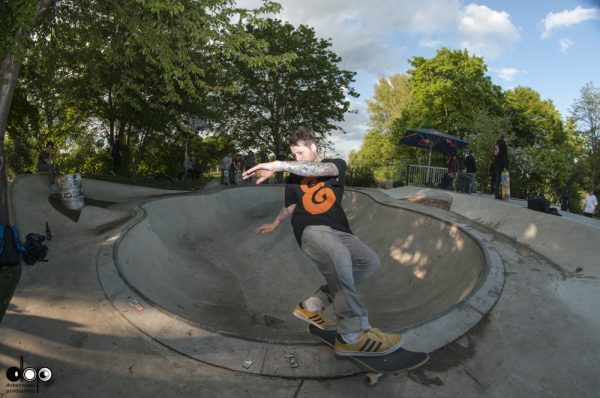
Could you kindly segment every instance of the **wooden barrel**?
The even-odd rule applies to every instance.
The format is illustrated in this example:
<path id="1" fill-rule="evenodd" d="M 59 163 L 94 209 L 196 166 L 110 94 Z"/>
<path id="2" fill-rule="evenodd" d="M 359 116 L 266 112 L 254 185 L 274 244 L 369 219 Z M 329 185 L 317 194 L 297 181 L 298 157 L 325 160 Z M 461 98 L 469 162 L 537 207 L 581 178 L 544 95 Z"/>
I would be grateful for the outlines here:
<path id="1" fill-rule="evenodd" d="M 60 199 L 62 203 L 66 208 L 74 210 L 81 210 L 85 205 L 82 184 L 82 176 L 77 172 L 76 174 L 67 174 L 63 175 L 58 178 Z"/>

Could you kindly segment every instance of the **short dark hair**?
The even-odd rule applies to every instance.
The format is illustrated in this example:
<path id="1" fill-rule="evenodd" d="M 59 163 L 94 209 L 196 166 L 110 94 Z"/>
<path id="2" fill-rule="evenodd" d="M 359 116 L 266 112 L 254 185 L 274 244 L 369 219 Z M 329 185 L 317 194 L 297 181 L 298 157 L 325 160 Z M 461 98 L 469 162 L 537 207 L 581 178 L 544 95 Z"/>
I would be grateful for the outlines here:
<path id="1" fill-rule="evenodd" d="M 288 142 L 289 146 L 293 146 L 298 145 L 299 141 L 316 143 L 315 132 L 312 130 L 305 127 L 300 127 L 289 137 Z"/>
<path id="2" fill-rule="evenodd" d="M 46 144 L 46 147 L 50 146 L 54 147 L 54 143 L 52 141 L 48 141 Z"/>

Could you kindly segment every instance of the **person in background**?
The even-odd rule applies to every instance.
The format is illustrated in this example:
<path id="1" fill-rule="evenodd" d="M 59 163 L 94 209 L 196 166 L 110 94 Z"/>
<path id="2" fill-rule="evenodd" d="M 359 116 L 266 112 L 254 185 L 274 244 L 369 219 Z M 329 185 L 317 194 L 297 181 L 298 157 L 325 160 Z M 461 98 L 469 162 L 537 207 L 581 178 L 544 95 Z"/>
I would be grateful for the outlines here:
<path id="1" fill-rule="evenodd" d="M 452 180 L 452 187 L 454 187 L 456 178 L 459 171 L 460 164 L 458 159 L 457 156 L 456 152 L 453 152 L 448 162 L 447 171 L 448 175 Z"/>
<path id="2" fill-rule="evenodd" d="M 590 188 L 588 188 L 587 193 L 584 200 L 584 216 L 592 218 L 595 214 L 598 203 L 597 197 L 593 194 L 593 190 L 590 186 Z"/>
<path id="3" fill-rule="evenodd" d="M 508 132 L 504 131 L 501 135 L 500 139 L 496 143 L 494 150 L 495 180 L 495 184 L 494 191 L 496 199 L 502 199 L 501 184 L 501 174 L 506 168 L 507 172 L 509 167 L 508 150 Z"/>
<path id="4" fill-rule="evenodd" d="M 222 185 L 229 185 L 230 183 L 230 169 L 233 162 L 232 157 L 231 159 L 231 154 L 227 154 L 223 159 L 221 167 L 222 171 L 222 179 L 221 181 Z"/>
<path id="5" fill-rule="evenodd" d="M 465 157 L 464 164 L 466 168 L 466 174 L 470 177 L 471 181 L 471 185 L 468 193 L 476 193 L 476 161 L 472 151 L 469 151 L 467 156 Z"/>
<path id="6" fill-rule="evenodd" d="M 248 170 L 256 165 L 254 155 L 252 151 L 249 151 L 244 160 L 245 164 L 245 170 Z M 251 178 L 245 181 L 246 183 L 250 183 L 254 180 Z"/>
<path id="7" fill-rule="evenodd" d="M 54 161 L 54 142 L 48 141 L 45 148 L 40 154 L 38 160 L 38 170 L 44 172 L 48 172 L 48 179 L 51 190 L 57 191 L 56 179 L 60 174 L 60 170 L 58 165 Z"/>

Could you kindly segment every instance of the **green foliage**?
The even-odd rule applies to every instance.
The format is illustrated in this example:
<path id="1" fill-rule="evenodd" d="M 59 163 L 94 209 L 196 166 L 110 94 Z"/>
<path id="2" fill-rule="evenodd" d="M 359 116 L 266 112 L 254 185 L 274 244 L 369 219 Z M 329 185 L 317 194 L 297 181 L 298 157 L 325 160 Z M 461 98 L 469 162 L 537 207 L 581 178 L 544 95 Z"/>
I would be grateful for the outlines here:
<path id="1" fill-rule="evenodd" d="M 435 57 L 428 59 L 421 57 L 413 57 L 409 62 L 413 68 L 407 72 L 410 76 L 412 86 L 411 117 L 412 127 L 421 127 L 434 128 L 462 138 L 472 129 L 473 119 L 478 113 L 485 112 L 492 115 L 500 115 L 503 98 L 500 86 L 493 84 L 490 77 L 486 75 L 487 67 L 484 62 L 483 58 L 469 55 L 467 50 L 462 51 L 458 50 L 453 51 L 446 48 L 438 50 Z"/>
<path id="2" fill-rule="evenodd" d="M 237 85 L 238 89 L 224 94 L 217 103 L 222 110 L 222 117 L 215 127 L 219 133 L 228 137 L 242 148 L 264 149 L 275 153 L 287 151 L 287 138 L 301 125 L 317 131 L 319 140 L 324 140 L 331 130 L 340 129 L 333 122 L 342 121 L 350 105 L 345 95 L 355 97 L 359 96 L 351 86 L 355 73 L 338 68 L 340 58 L 330 50 L 331 41 L 316 38 L 314 29 L 304 25 L 296 26 L 271 18 L 247 26 L 247 31 L 263 44 L 260 53 L 266 59 L 282 59 L 280 63 L 266 63 L 262 65 L 249 64 L 233 61 L 230 77 Z"/>
<path id="3" fill-rule="evenodd" d="M 561 139 L 561 134 L 563 129 L 560 115 L 551 100 L 542 100 L 539 93 L 532 89 L 527 87 L 518 87 L 505 93 L 506 99 L 504 107 L 506 114 L 510 116 L 512 126 L 511 131 L 513 135 L 513 144 L 520 147 L 535 145 L 540 145 L 546 142 L 560 143 Z"/>
<path id="4" fill-rule="evenodd" d="M 368 166 L 357 165 L 350 167 L 348 167 L 346 175 L 346 183 L 348 186 L 363 187 L 376 187 L 377 183 L 372 168 Z"/>
<path id="5" fill-rule="evenodd" d="M 2 48 L 5 53 L 12 34 L 26 25 L 31 32 L 30 47 L 23 46 L 24 62 L 8 124 L 9 151 L 15 155 L 7 160 L 13 173 L 18 173 L 33 166 L 46 140 L 54 140 L 61 149 L 60 159 L 67 170 L 84 170 L 88 172 L 105 172 L 111 167 L 110 148 L 118 137 L 122 143 L 123 170 L 128 173 L 176 173 L 183 157 L 183 141 L 190 135 L 186 121 L 189 114 L 205 120 L 218 117 L 214 109 L 215 97 L 238 87 L 227 67 L 234 62 L 240 65 L 274 66 L 288 58 L 262 54 L 263 43 L 246 31 L 246 24 L 256 24 L 258 14 L 279 11 L 280 5 L 267 1 L 257 10 L 236 9 L 230 0 L 180 0 L 176 1 L 128 0 L 117 2 L 64 0 L 36 24 L 32 24 L 32 14 L 37 6 L 35 1 L 0 2 L 2 20 L 9 29 L 1 31 Z M 44 0 L 39 3 L 49 5 L 50 1 Z"/>
<path id="6" fill-rule="evenodd" d="M 587 161 L 589 168 L 589 177 L 586 178 L 587 184 L 596 187 L 600 186 L 600 89 L 595 87 L 593 83 L 589 82 L 580 91 L 581 95 L 574 103 L 571 109 L 571 117 L 577 126 L 578 132 L 583 140 L 587 154 Z"/>

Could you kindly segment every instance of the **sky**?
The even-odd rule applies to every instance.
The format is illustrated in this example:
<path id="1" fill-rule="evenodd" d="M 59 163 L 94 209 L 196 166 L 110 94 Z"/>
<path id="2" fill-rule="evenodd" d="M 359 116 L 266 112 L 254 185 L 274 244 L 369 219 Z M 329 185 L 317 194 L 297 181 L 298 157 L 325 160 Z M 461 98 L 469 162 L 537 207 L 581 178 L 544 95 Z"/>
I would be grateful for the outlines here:
<path id="1" fill-rule="evenodd" d="M 332 50 L 342 58 L 340 67 L 357 73 L 354 87 L 360 94 L 359 99 L 350 98 L 356 114 L 348 114 L 341 126 L 348 134 L 334 132 L 335 153 L 345 159 L 352 148 L 358 150 L 369 127 L 367 100 L 372 98 L 375 85 L 380 78 L 406 72 L 410 67 L 408 60 L 416 56 L 432 58 L 438 48 L 467 49 L 472 54 L 483 57 L 493 82 L 506 90 L 519 86 L 529 87 L 540 93 L 542 99 L 551 100 L 564 119 L 571 114 L 569 109 L 580 95 L 581 87 L 590 82 L 600 88 L 600 0 L 490 0 L 473 2 L 457 0 L 278 0 L 284 9 L 276 17 L 297 26 L 301 24 L 311 26 L 319 37 L 332 40 Z M 251 8 L 259 4 L 259 0 L 238 0 L 238 5 Z"/>

